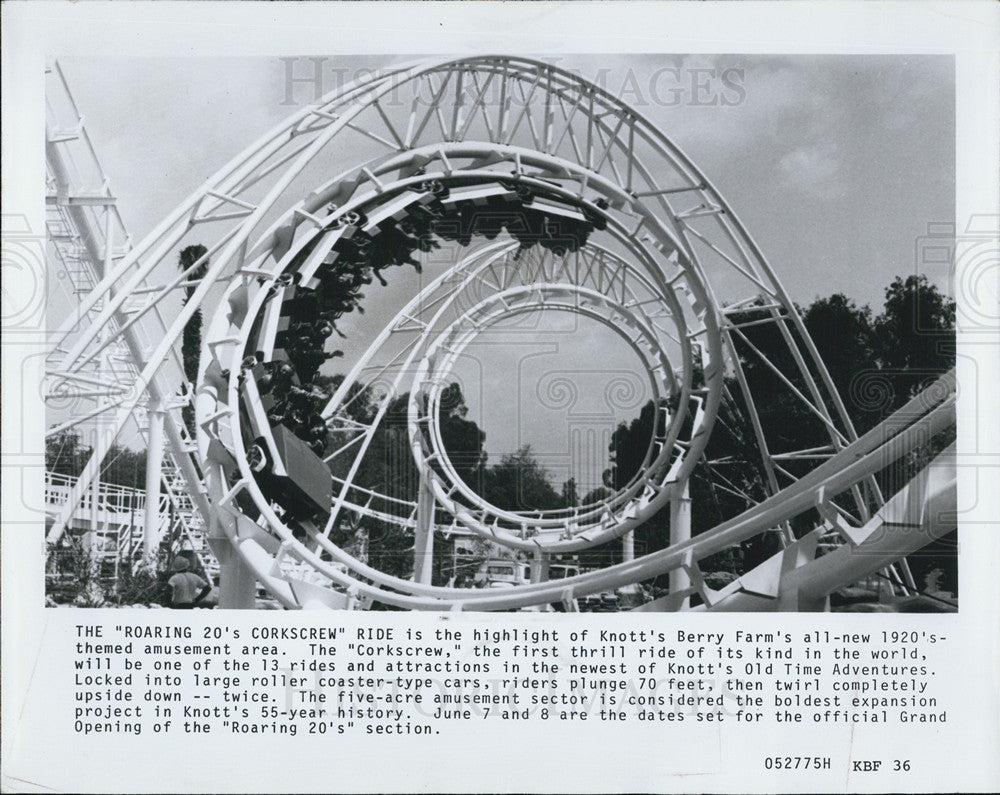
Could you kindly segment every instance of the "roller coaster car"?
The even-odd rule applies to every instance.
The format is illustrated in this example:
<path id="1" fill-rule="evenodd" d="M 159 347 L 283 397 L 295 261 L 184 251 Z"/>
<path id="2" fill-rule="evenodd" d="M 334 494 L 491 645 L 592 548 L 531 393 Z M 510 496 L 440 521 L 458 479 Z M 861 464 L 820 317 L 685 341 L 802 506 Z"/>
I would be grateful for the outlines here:
<path id="1" fill-rule="evenodd" d="M 258 363 L 249 369 L 250 376 L 257 389 L 258 394 L 263 395 L 274 393 L 276 400 L 281 399 L 291 386 L 298 386 L 300 382 L 293 369 L 283 361 L 272 361 L 267 364 Z M 271 408 L 274 402 L 266 407 Z"/>
<path id="2" fill-rule="evenodd" d="M 280 503 L 292 517 L 302 520 L 313 517 L 318 513 L 328 513 L 332 498 L 332 478 L 324 461 L 311 450 L 308 444 L 283 425 L 278 425 L 271 429 L 275 448 L 283 465 L 284 475 L 278 475 L 271 469 L 270 476 L 262 486 L 268 498 Z M 256 445 L 262 451 L 266 448 L 262 445 Z"/>
<path id="3" fill-rule="evenodd" d="M 287 359 L 282 347 L 276 343 L 280 335 L 283 340 L 291 321 L 293 313 L 300 313 L 310 316 L 307 306 L 303 303 L 308 295 L 314 294 L 310 290 L 295 286 L 287 285 L 274 290 L 274 294 L 266 303 L 260 318 L 256 325 L 257 340 L 259 348 L 258 358 L 262 361 L 266 360 Z M 311 315 L 315 317 L 315 307 Z"/>
<path id="4" fill-rule="evenodd" d="M 386 204 L 373 211 L 363 231 L 372 234 L 378 234 L 378 228 L 383 228 L 388 224 L 396 224 L 412 217 L 426 217 L 428 213 L 434 214 L 438 211 L 430 208 L 440 202 L 439 196 L 428 186 L 423 184 L 412 186 L 406 191 L 392 199 Z M 447 196 L 447 188 L 443 195 Z"/>
<path id="5" fill-rule="evenodd" d="M 333 225 L 335 227 L 353 227 L 358 228 L 363 226 L 367 221 L 367 216 L 362 210 L 351 210 L 338 218 Z"/>
<path id="6" fill-rule="evenodd" d="M 273 421 L 269 413 L 276 408 L 280 397 L 271 393 L 259 394 L 256 380 L 266 373 L 264 365 L 258 365 L 250 370 L 256 378 L 246 378 L 242 396 L 242 411 L 256 439 L 247 449 L 247 461 L 267 499 L 282 504 L 292 519 L 303 520 L 329 513 L 332 496 L 332 479 L 325 463 L 311 448 L 309 444 L 280 422 Z"/>
<path id="7" fill-rule="evenodd" d="M 314 319 L 318 310 L 318 297 L 314 290 L 301 286 L 290 286 L 285 289 L 281 300 L 280 317 L 295 320 L 301 320 Z"/>
<path id="8" fill-rule="evenodd" d="M 342 254 L 351 254 L 370 245 L 371 240 L 371 236 L 362 230 L 360 223 L 346 226 L 334 244 L 332 249 Z M 367 222 L 366 218 L 363 222 Z"/>
<path id="9" fill-rule="evenodd" d="M 589 209 L 584 209 L 584 214 L 589 222 L 596 230 L 601 231 L 605 230 L 607 226 L 607 219 L 603 214 L 595 212 Z M 601 196 L 593 203 L 601 210 L 606 210 L 609 206 L 609 202 Z"/>
<path id="10" fill-rule="evenodd" d="M 257 384 L 265 382 L 259 371 L 265 369 L 261 364 L 250 371 L 254 377 L 245 379 L 241 393 L 241 412 L 256 441 L 248 450 L 248 456 L 252 456 L 250 463 L 252 469 L 256 472 L 270 471 L 278 455 L 274 445 L 271 429 L 271 419 L 267 414 L 275 408 L 278 398 L 268 390 L 262 395 Z M 270 390 L 271 385 L 266 384 L 263 389 Z"/>
<path id="11" fill-rule="evenodd" d="M 517 200 L 523 204 L 530 204 L 534 199 L 536 194 L 532 187 L 519 181 L 502 181 L 498 182 L 500 186 L 507 190 L 515 193 Z"/>

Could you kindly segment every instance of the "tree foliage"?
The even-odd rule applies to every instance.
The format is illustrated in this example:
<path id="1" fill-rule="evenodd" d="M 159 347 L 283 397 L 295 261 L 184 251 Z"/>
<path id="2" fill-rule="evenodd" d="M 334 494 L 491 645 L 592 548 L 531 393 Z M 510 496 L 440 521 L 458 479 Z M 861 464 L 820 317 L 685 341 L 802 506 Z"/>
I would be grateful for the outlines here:
<path id="1" fill-rule="evenodd" d="M 877 355 L 880 370 L 894 374 L 894 409 L 919 390 L 923 384 L 934 379 L 955 364 L 955 304 L 944 296 L 923 276 L 912 275 L 905 278 L 897 277 L 885 292 L 885 310 L 873 323 L 877 341 Z"/>
<path id="2" fill-rule="evenodd" d="M 81 474 L 92 453 L 92 448 L 84 444 L 79 435 L 71 431 L 64 431 L 46 439 L 45 461 L 47 471 L 57 474 L 75 477 Z M 137 451 L 123 446 L 111 445 L 101 464 L 100 476 L 101 482 L 132 488 L 144 489 L 146 472 L 146 451 Z"/>
<path id="3" fill-rule="evenodd" d="M 817 299 L 800 314 L 858 433 L 876 426 L 926 384 L 954 366 L 954 305 L 922 276 L 897 277 L 887 289 L 884 307 L 877 317 L 842 294 Z M 785 334 L 802 343 L 790 322 L 783 330 L 775 318 L 770 309 L 754 306 L 728 316 L 730 321 L 743 327 L 734 335 L 736 351 L 752 394 L 769 396 L 753 406 L 773 453 L 828 445 L 826 429 L 765 361 L 770 361 L 804 395 L 809 391 L 788 348 Z M 765 498 L 770 491 L 747 406 L 735 378 L 728 375 L 722 405 L 703 458 L 695 468 L 689 482 L 692 504 L 692 532 L 698 535 Z M 611 439 L 606 485 L 621 489 L 640 468 L 652 431 L 655 406 L 649 401 L 632 421 L 619 424 Z M 950 441 L 944 437 L 932 440 L 877 476 L 880 487 L 891 496 Z M 704 561 L 703 568 L 754 567 L 780 548 L 775 533 L 764 533 L 716 560 Z M 946 585 L 953 590 L 957 577 L 954 555 L 946 538 L 943 543 L 946 553 L 933 552 L 910 562 L 919 581 L 924 569 L 942 568 Z M 665 509 L 635 531 L 648 552 L 665 546 L 669 539 L 669 512 Z M 792 523 L 796 533 L 811 530 L 819 516 L 809 512 Z M 803 475 L 809 464 L 782 463 L 795 476 Z"/>
<path id="4" fill-rule="evenodd" d="M 954 365 L 954 304 L 922 276 L 897 277 L 886 290 L 884 306 L 878 316 L 841 293 L 814 300 L 800 315 L 859 434 L 875 426 L 919 389 Z M 612 432 L 603 486 L 581 497 L 572 476 L 557 489 L 529 444 L 489 465 L 484 447 L 486 435 L 472 419 L 459 384 L 453 382 L 441 394 L 439 421 L 444 447 L 460 479 L 499 509 L 526 512 L 593 505 L 626 486 L 644 468 L 655 424 L 661 432 L 676 404 L 647 402 L 633 419 L 619 424 Z M 787 339 L 802 343 L 793 325 L 761 304 L 727 315 L 730 321 L 741 326 L 733 343 L 752 394 L 773 396 L 753 406 L 773 453 L 828 445 L 826 430 L 767 363 L 773 364 L 804 395 L 810 390 L 790 353 Z M 718 417 L 702 460 L 698 462 L 689 481 L 694 535 L 706 531 L 763 499 L 774 489 L 763 467 L 749 407 L 733 374 L 728 374 Z M 392 398 L 353 479 L 355 485 L 390 497 L 379 509 L 402 516 L 417 499 L 420 476 L 411 451 L 407 420 L 408 394 Z M 409 578 L 413 569 L 413 534 L 397 524 L 343 515 L 334 529 L 334 540 L 389 574 Z M 705 571 L 741 571 L 758 564 L 779 549 L 776 534 L 768 532 L 702 563 Z M 91 453 L 76 434 L 65 432 L 46 440 L 46 465 L 50 472 L 77 476 Z M 145 453 L 113 446 L 100 473 L 103 481 L 141 488 L 145 477 Z M 954 538 L 946 538 L 913 564 L 918 579 L 940 569 L 944 588 L 957 589 Z M 891 495 L 950 440 L 941 438 L 928 443 L 879 476 L 880 486 Z M 669 509 L 664 509 L 635 530 L 636 549 L 648 553 L 669 544 Z M 355 384 L 343 404 L 346 415 L 359 424 L 371 424 L 381 402 L 367 389 Z M 197 314 L 184 330 L 184 361 L 187 378 L 196 378 L 201 319 Z M 621 543 L 617 541 L 580 555 L 581 564 L 602 565 L 620 560 Z M 335 494 L 348 473 L 350 455 L 331 461 Z M 317 375 L 312 382 L 329 395 L 342 383 L 343 376 Z M 186 268 L 206 253 L 203 246 L 190 246 L 181 252 L 179 267 Z M 326 450 L 334 450 L 350 441 L 352 432 L 331 432 Z M 792 525 L 799 533 L 811 529 L 819 518 L 808 513 Z M 495 556 L 500 549 L 481 543 L 478 555 Z M 794 477 L 803 474 L 791 460 L 784 464 Z M 438 570 L 434 582 L 443 583 L 448 573 Z M 364 502 L 358 492 L 350 499 Z"/>
<path id="5" fill-rule="evenodd" d="M 515 452 L 503 456 L 498 464 L 488 468 L 485 473 L 484 494 L 488 502 L 503 510 L 516 511 L 533 511 L 550 510 L 563 507 L 563 500 L 550 483 L 548 474 L 535 457 L 530 445 L 524 445 Z"/>

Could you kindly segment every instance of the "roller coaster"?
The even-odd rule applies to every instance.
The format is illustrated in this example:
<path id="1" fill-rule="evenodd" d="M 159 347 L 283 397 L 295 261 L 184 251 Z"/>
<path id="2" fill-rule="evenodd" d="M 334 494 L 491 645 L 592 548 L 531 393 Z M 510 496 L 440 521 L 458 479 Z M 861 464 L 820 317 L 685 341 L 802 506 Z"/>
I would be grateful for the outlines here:
<path id="1" fill-rule="evenodd" d="M 875 476 L 955 425 L 955 377 L 947 373 L 871 431 L 859 436 L 794 304 L 763 254 L 709 179 L 651 122 L 599 86 L 541 60 L 501 55 L 419 61 L 364 77 L 299 110 L 221 168 L 135 246 L 114 235 L 120 220 L 108 190 L 72 196 L 72 166 L 84 160 L 82 129 L 50 119 L 47 144 L 53 205 L 79 229 L 96 274 L 54 336 L 47 363 L 49 397 L 101 386 L 96 364 L 117 353 L 116 388 L 83 416 L 104 418 L 104 440 L 52 513 L 46 540 L 54 547 L 72 526 L 100 473 L 102 456 L 130 422 L 143 426 L 149 453 L 146 495 L 183 492 L 185 512 L 219 563 L 220 607 L 252 607 L 259 586 L 286 608 L 366 609 L 376 605 L 415 610 L 494 611 L 556 606 L 573 612 L 583 598 L 667 575 L 669 592 L 636 608 L 645 611 L 821 611 L 836 590 L 880 571 L 900 596 L 917 592 L 905 558 L 957 527 L 954 447 L 948 445 L 895 493 L 883 496 Z M 657 416 L 638 473 L 619 488 L 587 504 L 555 510 L 513 510 L 493 505 L 461 476 L 442 436 L 442 402 L 459 358 L 481 334 L 519 317 L 545 311 L 573 314 L 605 326 L 635 353 L 646 372 Z M 718 470 L 719 486 L 747 497 L 747 507 L 708 531 L 691 537 L 688 481 L 723 419 L 722 405 L 735 405 L 758 457 L 764 494 L 747 496 Z M 389 268 L 420 268 L 431 253 L 448 265 L 427 279 L 332 388 L 320 377 L 345 319 L 361 311 L 362 289 L 377 293 Z M 495 590 L 431 584 L 436 537 L 458 532 L 533 558 L 532 582 Z M 405 439 L 420 479 L 414 500 L 359 477 L 392 406 L 405 397 Z M 550 561 L 623 538 L 664 509 L 671 515 L 668 546 L 597 570 L 549 580 Z M 806 449 L 786 449 L 762 424 L 758 407 L 775 398 L 744 371 L 748 355 L 806 412 L 825 442 Z M 413 538 L 413 577 L 405 578 L 375 568 L 340 544 L 343 526 L 387 525 Z M 720 588 L 709 587 L 698 563 L 766 532 L 778 535 L 782 551 Z M 188 384 L 178 353 L 185 326 L 197 311 L 206 317 L 196 380 Z M 782 346 L 780 357 L 755 347 L 749 327 L 767 326 Z M 203 240 L 204 254 L 182 271 L 173 264 L 180 246 Z M 820 518 L 813 530 L 795 537 L 791 522 L 812 511 Z M 181 418 L 186 405 L 194 409 L 194 436 Z M 158 525 L 147 510 L 147 550 Z"/>

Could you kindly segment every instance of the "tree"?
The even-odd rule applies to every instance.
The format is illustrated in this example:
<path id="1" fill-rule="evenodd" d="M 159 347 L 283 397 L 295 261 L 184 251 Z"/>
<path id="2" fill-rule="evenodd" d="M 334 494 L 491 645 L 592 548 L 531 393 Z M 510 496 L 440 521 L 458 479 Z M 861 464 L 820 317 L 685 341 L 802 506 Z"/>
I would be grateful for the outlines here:
<path id="1" fill-rule="evenodd" d="M 648 401 L 640 411 L 640 414 L 629 423 L 620 423 L 612 434 L 609 447 L 611 468 L 604 473 L 605 486 L 615 491 L 625 487 L 628 483 L 642 468 L 654 427 L 655 410 L 653 401 Z M 665 424 L 661 413 L 658 430 L 662 432 Z"/>
<path id="2" fill-rule="evenodd" d="M 404 506 L 392 500 L 416 502 L 419 485 L 419 473 L 409 447 L 407 428 L 407 407 L 409 395 L 405 394 L 391 401 L 381 423 L 375 431 L 353 481 L 357 486 L 384 494 L 391 500 L 382 500 L 372 505 L 374 509 L 397 515 L 408 513 Z M 360 527 L 367 536 L 368 564 L 389 574 L 402 578 L 408 578 L 413 572 L 413 533 L 394 523 L 356 517 L 344 524 L 345 517 L 341 516 L 340 530 L 355 533 Z M 358 396 L 352 405 L 357 421 L 368 422 L 373 420 L 378 406 L 367 391 Z M 345 459 L 334 459 L 331 466 L 334 475 L 342 478 L 346 476 L 352 458 L 349 454 Z M 349 494 L 353 500 L 366 502 L 361 493 Z M 340 483 L 334 482 L 335 493 L 341 488 Z"/>
<path id="3" fill-rule="evenodd" d="M 563 483 L 561 496 L 562 500 L 562 507 L 569 509 L 577 507 L 579 503 L 579 500 L 575 478 L 572 477 Z"/>
<path id="4" fill-rule="evenodd" d="M 886 415 L 903 405 L 909 398 L 955 365 L 955 303 L 947 298 L 922 275 L 911 275 L 905 278 L 897 277 L 886 290 L 884 309 L 874 322 L 880 371 L 884 372 L 889 392 L 881 413 Z M 957 594 L 958 584 L 957 555 L 957 532 L 952 532 L 908 558 L 918 584 L 933 568 L 941 569 L 945 587 Z M 891 494 L 907 483 L 955 438 L 952 430 L 935 436 L 879 474 L 878 479 L 885 493 Z"/>
<path id="5" fill-rule="evenodd" d="M 102 481 L 136 489 L 144 489 L 146 473 L 146 451 L 137 451 L 127 447 L 113 445 L 109 450 L 102 464 L 101 477 Z"/>
<path id="6" fill-rule="evenodd" d="M 552 510 L 561 507 L 561 498 L 549 481 L 548 474 L 535 457 L 529 445 L 524 445 L 515 452 L 503 456 L 498 464 L 485 471 L 485 497 L 493 505 L 503 510 L 518 511 Z"/>
<path id="7" fill-rule="evenodd" d="M 859 307 L 842 293 L 817 299 L 800 314 L 857 430 L 864 432 L 878 423 L 922 386 L 947 371 L 954 363 L 954 305 L 922 276 L 897 277 L 887 289 L 884 312 L 874 319 L 869 307 Z M 763 307 L 752 307 L 728 314 L 728 320 L 741 329 L 734 336 L 734 346 L 752 395 L 765 397 L 754 404 L 772 454 L 830 444 L 826 428 L 764 362 L 763 356 L 789 378 L 802 394 L 810 393 L 778 324 L 782 322 L 793 341 L 802 342 L 792 326 Z M 708 530 L 765 498 L 770 492 L 748 406 L 734 377 L 727 375 L 720 409 L 703 457 L 693 469 L 690 479 L 693 536 Z M 654 423 L 653 403 L 649 401 L 632 421 L 620 423 L 612 435 L 605 481 L 608 488 L 621 489 L 640 470 Z M 781 549 L 776 533 L 763 533 L 736 547 L 702 561 L 703 570 L 748 570 Z M 894 494 L 954 438 L 947 432 L 931 440 L 877 476 L 886 495 Z M 910 560 L 917 575 L 940 567 L 949 590 L 957 587 L 953 536 L 947 536 Z M 663 510 L 635 530 L 635 538 L 650 552 L 668 544 L 669 511 Z M 888 399 L 877 404 L 853 398 L 860 379 L 868 375 L 885 383 Z M 814 528 L 820 519 L 809 511 L 790 522 L 797 536 Z M 805 474 L 815 463 L 784 460 L 781 466 L 797 478 Z"/>
<path id="8" fill-rule="evenodd" d="M 83 445 L 78 434 L 69 431 L 63 431 L 55 435 L 46 438 L 45 460 L 46 470 L 51 473 L 75 477 L 82 472 L 91 454 L 92 449 Z"/>
<path id="9" fill-rule="evenodd" d="M 482 487 L 482 474 L 487 457 L 483 447 L 486 435 L 476 423 L 467 419 L 468 409 L 459 384 L 453 382 L 443 390 L 440 400 L 440 413 L 439 418 L 442 441 L 449 458 L 460 478 L 474 489 Z"/>
<path id="10" fill-rule="evenodd" d="M 386 495 L 390 500 L 374 500 L 372 508 L 381 512 L 403 516 L 408 515 L 409 509 L 394 500 L 416 502 L 418 494 L 420 475 L 410 447 L 408 424 L 409 392 L 390 401 L 353 479 L 356 486 Z M 440 406 L 440 427 L 445 449 L 459 476 L 474 489 L 479 485 L 487 456 L 482 448 L 485 436 L 476 423 L 467 419 L 468 409 L 459 384 L 453 382 L 443 391 Z M 393 523 L 340 515 L 335 532 L 335 541 L 342 546 L 352 543 L 352 536 L 360 533 L 366 535 L 369 563 L 376 568 L 402 578 L 409 577 L 413 569 L 413 534 Z M 375 420 L 379 403 L 368 388 L 354 384 L 345 401 L 345 412 L 354 422 L 368 424 Z M 345 478 L 354 458 L 349 455 L 335 457 L 328 465 L 335 478 Z M 331 395 L 343 380 L 343 375 L 329 376 L 320 375 L 312 382 Z M 357 432 L 330 432 L 327 450 L 336 450 L 354 438 Z M 349 495 L 352 499 L 366 501 L 360 492 Z M 335 490 L 340 488 L 340 482 L 334 481 Z"/>
<path id="11" fill-rule="evenodd" d="M 874 323 L 880 369 L 892 373 L 896 388 L 893 408 L 897 407 L 918 391 L 922 385 L 950 369 L 955 363 L 955 304 L 946 297 L 922 275 L 912 275 L 905 278 L 897 277 L 886 290 L 884 310 Z"/>
<path id="12" fill-rule="evenodd" d="M 870 307 L 859 307 L 845 295 L 838 293 L 824 299 L 817 298 L 803 313 L 803 321 L 836 388 L 855 424 L 867 429 L 876 423 L 879 418 L 871 416 L 863 403 L 852 399 L 851 386 L 861 374 L 874 371 L 877 366 L 876 353 L 877 344 Z"/>
<path id="13" fill-rule="evenodd" d="M 45 459 L 47 472 L 75 477 L 81 474 L 92 453 L 92 448 L 84 445 L 79 436 L 71 431 L 64 431 L 46 439 Z M 144 488 L 146 467 L 146 455 L 144 451 L 137 451 L 127 447 L 112 445 L 103 459 L 99 477 L 102 482 L 138 489 Z"/>
<path id="14" fill-rule="evenodd" d="M 581 504 L 584 507 L 589 506 L 613 496 L 614 492 L 607 487 L 601 486 L 589 492 L 585 495 Z"/>
<path id="15" fill-rule="evenodd" d="M 194 385 L 197 381 L 201 344 L 202 315 L 200 309 L 196 309 L 183 329 L 182 342 L 182 358 L 185 376 L 188 382 Z M 178 267 L 181 272 L 187 271 L 208 253 L 204 245 L 196 244 L 185 247 L 179 254 Z M 181 409 L 184 422 L 192 438 L 196 436 L 195 427 L 195 414 L 193 405 L 188 403 Z M 200 281 L 208 271 L 209 261 L 206 259 L 186 275 L 186 280 L 192 282 Z M 192 297 L 196 287 L 188 283 L 185 287 L 184 304 Z"/>
<path id="16" fill-rule="evenodd" d="M 784 381 L 779 371 L 801 395 L 810 396 L 810 388 L 800 370 L 786 338 L 786 334 L 801 348 L 801 338 L 784 312 L 756 307 L 750 307 L 742 311 L 729 313 L 726 319 L 737 328 L 733 335 L 733 345 L 743 371 L 764 435 L 769 441 L 772 454 L 828 444 L 830 440 L 826 425 L 814 415 L 806 404 Z M 749 409 L 741 398 L 737 410 L 749 420 Z M 734 395 L 743 393 L 732 380 L 730 386 Z"/>

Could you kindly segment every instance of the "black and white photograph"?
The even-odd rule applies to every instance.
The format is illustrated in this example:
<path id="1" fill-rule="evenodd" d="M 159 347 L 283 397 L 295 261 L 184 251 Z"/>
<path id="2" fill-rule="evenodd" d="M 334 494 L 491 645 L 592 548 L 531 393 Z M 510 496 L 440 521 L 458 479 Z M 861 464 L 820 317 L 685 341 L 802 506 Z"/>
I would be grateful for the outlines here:
<path id="1" fill-rule="evenodd" d="M 286 58 L 228 62 L 208 59 L 51 62 L 47 75 L 48 242 L 59 268 L 50 282 L 46 400 L 47 596 L 52 604 L 447 610 L 641 611 L 953 611 L 957 609 L 953 274 L 940 252 L 954 217 L 954 68 L 951 56 L 511 56 Z M 203 184 L 187 149 L 218 171 Z M 181 91 L 187 98 L 178 112 L 155 113 Z"/>
<path id="2" fill-rule="evenodd" d="M 987 717 L 998 703 L 995 556 L 997 331 L 996 97 L 987 101 L 976 71 L 997 52 L 964 44 L 971 25 L 1000 25 L 988 4 L 971 2 L 936 30 L 936 5 L 904 6 L 909 43 L 883 29 L 887 3 L 855 11 L 803 3 L 786 18 L 768 4 L 619 4 L 396 4 L 398 18 L 383 4 L 204 4 L 135 4 L 135 19 L 99 2 L 54 22 L 20 4 L 5 34 L 4 253 L 4 609 L 6 695 L 3 791 L 646 791 L 953 791 L 938 761 L 964 747 L 974 761 L 954 789 L 985 792 L 1000 783 Z M 99 767 L 98 746 L 168 751 L 154 766 L 193 763 L 164 777 L 125 761 L 117 781 Z M 516 773 L 475 778 L 475 736 L 524 758 Z M 330 748 L 349 779 L 263 762 Z M 50 722 L 82 768 L 45 770 L 37 743 Z M 571 746 L 583 762 L 559 776 L 547 766 Z M 228 779 L 212 762 L 225 756 L 246 766 Z M 434 764 L 449 747 L 462 750 L 450 773 Z M 750 33 L 751 18 L 775 35 Z"/>

